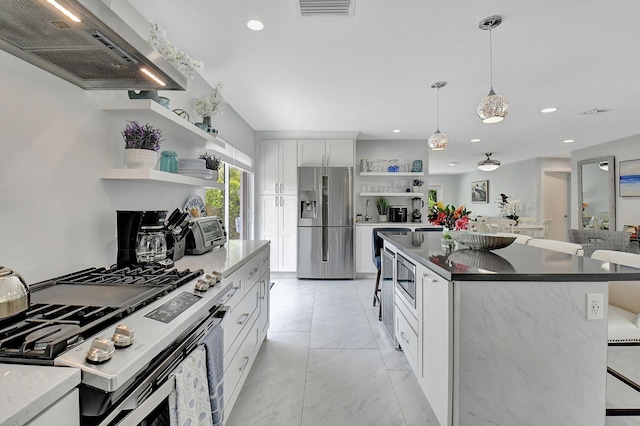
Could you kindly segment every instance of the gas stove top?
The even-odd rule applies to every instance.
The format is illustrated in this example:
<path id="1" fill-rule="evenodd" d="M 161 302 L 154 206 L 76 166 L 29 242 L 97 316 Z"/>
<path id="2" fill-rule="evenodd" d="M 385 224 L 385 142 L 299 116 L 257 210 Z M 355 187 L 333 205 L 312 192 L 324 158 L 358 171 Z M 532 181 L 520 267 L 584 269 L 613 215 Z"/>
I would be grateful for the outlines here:
<path id="1" fill-rule="evenodd" d="M 24 316 L 8 324 L 0 322 L 0 362 L 43 364 L 53 364 L 54 358 L 118 321 L 170 292 L 203 274 L 202 270 L 193 271 L 187 270 L 179 271 L 175 269 L 169 270 L 158 268 L 91 268 L 31 285 L 31 306 Z"/>

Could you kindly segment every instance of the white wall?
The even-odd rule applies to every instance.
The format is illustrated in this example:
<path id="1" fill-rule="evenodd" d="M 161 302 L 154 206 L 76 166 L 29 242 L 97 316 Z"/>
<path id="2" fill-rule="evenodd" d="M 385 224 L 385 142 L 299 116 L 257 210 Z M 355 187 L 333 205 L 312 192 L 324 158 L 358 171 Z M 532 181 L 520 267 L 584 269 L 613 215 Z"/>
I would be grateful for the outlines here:
<path id="1" fill-rule="evenodd" d="M 618 195 L 619 187 L 619 162 L 622 161 L 640 159 L 640 135 L 635 135 L 629 137 L 620 139 L 583 149 L 571 152 L 571 166 L 573 175 L 577 177 L 577 165 L 578 161 L 607 156 L 614 155 L 615 166 L 616 218 L 616 230 L 622 230 L 624 225 L 640 225 L 640 197 L 621 197 Z M 572 182 L 572 193 L 571 202 L 575 209 L 571 219 L 572 227 L 577 229 L 579 222 L 581 209 L 577 209 L 578 205 L 578 183 L 576 178 Z"/>
<path id="2" fill-rule="evenodd" d="M 0 170 L 0 242 L 0 264 L 18 271 L 31 283 L 92 266 L 109 266 L 116 261 L 115 218 L 117 209 L 157 209 L 170 210 L 182 205 L 194 193 L 204 196 L 204 190 L 199 188 L 100 180 L 101 169 L 123 167 L 124 145 L 120 132 L 127 121 L 101 110 L 101 102 L 107 98 L 127 98 L 126 91 L 85 91 L 0 50 L 0 91 L 2 98 L 0 105 L 0 157 L 4 161 Z M 255 136 L 253 130 L 229 107 L 219 121 L 220 133 L 249 153 L 255 152 Z M 179 141 L 167 141 L 161 149 L 175 149 L 195 156 L 201 147 L 183 147 Z M 185 109 L 187 93 L 170 92 L 172 107 Z M 192 97 L 201 95 L 189 89 Z M 199 121 L 193 114 L 190 121 Z"/>

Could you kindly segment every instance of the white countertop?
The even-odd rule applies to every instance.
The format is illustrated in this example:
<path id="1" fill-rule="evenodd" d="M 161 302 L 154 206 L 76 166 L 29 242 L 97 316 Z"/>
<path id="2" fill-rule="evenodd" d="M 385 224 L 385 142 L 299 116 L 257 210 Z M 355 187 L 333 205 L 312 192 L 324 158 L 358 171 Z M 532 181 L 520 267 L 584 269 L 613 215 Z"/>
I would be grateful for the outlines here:
<path id="1" fill-rule="evenodd" d="M 80 384 L 81 378 L 81 373 L 79 369 L 62 367 L 24 365 L 10 364 L 0 364 L 0 425 L 4 426 L 17 425 L 23 425 Z"/>
<path id="2" fill-rule="evenodd" d="M 221 272 L 223 277 L 226 277 L 246 263 L 251 256 L 271 243 L 267 240 L 231 240 L 226 243 L 225 246 L 216 248 L 206 253 L 199 255 L 185 255 L 183 258 L 176 262 L 175 267 L 180 270 L 188 268 L 192 270 L 203 269 L 205 273 L 210 273 L 213 271 Z"/>

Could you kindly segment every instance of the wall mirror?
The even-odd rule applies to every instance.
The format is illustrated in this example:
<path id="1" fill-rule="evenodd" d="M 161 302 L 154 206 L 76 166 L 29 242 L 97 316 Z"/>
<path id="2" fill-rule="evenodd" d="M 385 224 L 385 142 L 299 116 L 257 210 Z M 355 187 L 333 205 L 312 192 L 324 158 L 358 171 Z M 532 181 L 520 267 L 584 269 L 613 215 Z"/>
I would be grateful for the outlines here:
<path id="1" fill-rule="evenodd" d="M 616 216 L 615 207 L 615 162 L 613 156 L 594 158 L 577 162 L 578 186 L 578 212 L 581 212 L 581 218 L 579 222 L 582 228 L 593 229 L 616 230 L 615 223 Z"/>

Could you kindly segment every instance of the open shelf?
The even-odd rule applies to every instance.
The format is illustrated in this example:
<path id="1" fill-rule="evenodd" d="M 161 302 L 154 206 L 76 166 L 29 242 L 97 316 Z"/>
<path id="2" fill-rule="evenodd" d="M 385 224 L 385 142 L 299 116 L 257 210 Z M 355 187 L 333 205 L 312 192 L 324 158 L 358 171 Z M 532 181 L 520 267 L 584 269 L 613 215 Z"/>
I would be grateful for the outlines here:
<path id="1" fill-rule="evenodd" d="M 424 197 L 424 193 L 408 192 L 401 192 L 397 193 L 391 192 L 361 192 L 359 196 L 368 197 L 374 196 L 395 197 Z"/>
<path id="2" fill-rule="evenodd" d="M 141 125 L 147 123 L 161 130 L 164 138 L 168 140 L 202 145 L 202 144 L 219 146 L 224 148 L 226 144 L 222 138 L 204 131 L 197 127 L 192 123 L 152 100 L 148 99 L 131 99 L 133 100 L 113 101 L 106 102 L 102 105 L 103 110 L 109 111 L 123 118 L 128 121 L 138 121 Z"/>
<path id="3" fill-rule="evenodd" d="M 419 177 L 424 176 L 424 172 L 360 172 L 360 176 L 365 176 L 394 177 L 394 176 L 401 177 Z"/>
<path id="4" fill-rule="evenodd" d="M 224 189 L 224 184 L 211 180 L 201 179 L 183 175 L 150 169 L 107 169 L 102 172 L 101 179 L 110 180 L 118 180 L 140 182 L 151 182 L 204 187 L 213 188 Z"/>

